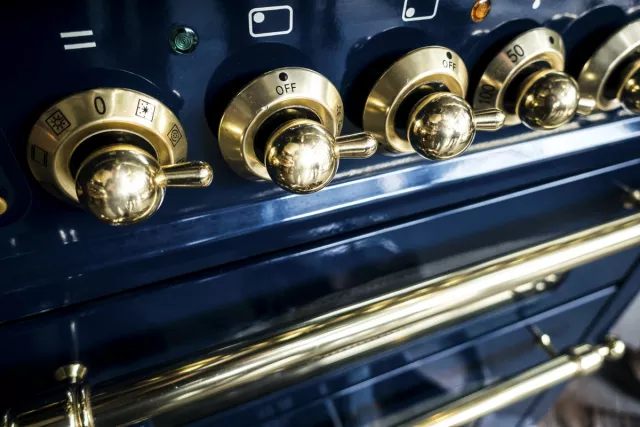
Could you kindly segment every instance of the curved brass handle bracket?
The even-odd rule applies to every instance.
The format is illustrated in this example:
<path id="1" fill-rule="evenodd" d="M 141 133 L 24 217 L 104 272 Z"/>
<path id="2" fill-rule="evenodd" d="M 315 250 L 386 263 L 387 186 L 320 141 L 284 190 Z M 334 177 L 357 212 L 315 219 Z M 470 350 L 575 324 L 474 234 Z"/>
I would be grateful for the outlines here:
<path id="1" fill-rule="evenodd" d="M 594 346 L 587 344 L 575 347 L 565 354 L 526 371 L 509 380 L 481 390 L 418 418 L 412 420 L 404 425 L 415 427 L 453 427 L 462 426 L 473 421 L 573 378 L 590 374 L 601 368 L 605 361 L 616 360 L 622 357 L 625 351 L 625 346 L 622 341 L 614 337 L 607 337 L 604 344 Z"/>

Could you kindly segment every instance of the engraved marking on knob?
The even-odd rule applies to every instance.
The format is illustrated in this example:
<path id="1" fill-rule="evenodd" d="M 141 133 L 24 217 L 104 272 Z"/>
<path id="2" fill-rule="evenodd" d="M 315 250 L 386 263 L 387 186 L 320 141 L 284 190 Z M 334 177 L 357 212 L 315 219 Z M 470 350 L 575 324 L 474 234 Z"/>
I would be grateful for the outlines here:
<path id="1" fill-rule="evenodd" d="M 32 145 L 30 150 L 31 158 L 33 161 L 45 167 L 49 166 L 48 165 L 48 161 L 49 153 L 38 146 L 36 145 Z"/>
<path id="2" fill-rule="evenodd" d="M 55 133 L 56 135 L 60 135 L 64 131 L 70 127 L 71 125 L 69 121 L 63 113 L 58 109 L 46 119 L 46 122 L 49 126 Z"/>
<path id="3" fill-rule="evenodd" d="M 549 68 L 559 71 L 564 71 L 564 44 L 560 35 L 551 29 L 541 27 L 525 32 L 509 43 L 491 60 L 479 81 L 473 99 L 473 105 L 474 109 L 496 108 L 506 112 L 505 125 L 515 125 L 520 123 L 520 119 L 513 111 L 505 111 L 504 98 L 508 87 L 523 70 L 536 63 L 546 63 Z"/>
<path id="4" fill-rule="evenodd" d="M 452 61 L 453 56 L 451 52 L 447 52 L 446 55 L 447 59 L 443 59 L 442 63 L 444 68 L 450 68 L 454 71 L 455 71 L 457 67 L 456 63 Z"/>
<path id="5" fill-rule="evenodd" d="M 149 102 L 139 98 L 136 110 L 136 116 L 143 118 L 150 121 L 153 121 L 155 110 L 155 105 Z"/>
<path id="6" fill-rule="evenodd" d="M 296 88 L 296 84 L 297 83 L 294 82 L 290 83 L 284 83 L 286 84 L 276 86 L 276 93 L 279 95 L 283 95 L 286 93 L 294 93 Z"/>
<path id="7" fill-rule="evenodd" d="M 486 104 L 489 106 L 494 104 L 497 96 L 497 92 L 495 87 L 489 84 L 484 83 L 480 85 L 478 89 L 479 91 L 478 98 L 480 99 L 477 101 L 481 104 Z"/>
<path id="8" fill-rule="evenodd" d="M 94 99 L 94 105 L 96 112 L 100 115 L 104 115 L 106 111 L 106 105 L 104 99 L 100 96 L 96 96 Z"/>
<path id="9" fill-rule="evenodd" d="M 178 128 L 177 124 L 173 124 L 173 125 L 167 136 L 168 136 L 173 146 L 175 147 L 178 142 L 182 139 L 182 133 L 181 133 L 179 128 Z"/>
<path id="10" fill-rule="evenodd" d="M 506 53 L 512 63 L 516 63 L 522 58 L 525 56 L 525 52 L 523 48 L 519 45 L 515 44 L 512 48 L 507 50 Z"/>

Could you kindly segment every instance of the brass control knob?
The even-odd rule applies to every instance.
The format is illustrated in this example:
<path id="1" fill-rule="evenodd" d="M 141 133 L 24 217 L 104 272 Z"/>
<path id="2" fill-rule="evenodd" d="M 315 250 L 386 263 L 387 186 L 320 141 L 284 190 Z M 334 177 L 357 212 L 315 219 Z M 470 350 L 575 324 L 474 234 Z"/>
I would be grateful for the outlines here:
<path id="1" fill-rule="evenodd" d="M 273 182 L 282 188 L 293 193 L 306 194 L 318 191 L 326 186 L 333 178 L 337 171 L 340 158 L 366 158 L 372 156 L 376 151 L 377 143 L 371 135 L 364 133 L 335 138 L 327 129 L 317 122 L 307 119 L 297 119 L 286 123 L 277 129 L 270 137 L 266 146 L 264 163 Z"/>
<path id="2" fill-rule="evenodd" d="M 187 148 L 185 132 L 177 118 L 168 107 L 151 97 L 136 91 L 116 88 L 105 88 L 82 92 L 61 100 L 42 114 L 32 129 L 27 146 L 28 163 L 34 176 L 46 190 L 60 198 L 82 206 L 104 222 L 113 225 L 133 224 L 149 217 L 160 207 L 167 186 L 200 187 L 209 185 L 213 176 L 211 168 L 204 162 L 185 163 Z"/>
<path id="3" fill-rule="evenodd" d="M 474 109 L 487 108 L 498 108 L 506 113 L 505 125 L 516 125 L 522 123 L 531 129 L 546 130 L 558 128 L 572 119 L 577 114 L 588 114 L 594 109 L 594 103 L 590 100 L 582 97 L 577 82 L 564 71 L 565 61 L 565 52 L 563 40 L 557 32 L 547 28 L 536 28 L 520 35 L 506 45 L 489 63 L 478 84 L 474 96 L 473 103 Z"/>
<path id="4" fill-rule="evenodd" d="M 630 64 L 625 70 L 619 84 L 619 88 L 616 94 L 616 97 L 625 109 L 634 114 L 640 114 L 640 59 Z"/>
<path id="5" fill-rule="evenodd" d="M 409 120 L 407 138 L 414 150 L 424 157 L 431 160 L 446 160 L 457 156 L 466 150 L 475 137 L 476 130 L 496 130 L 503 126 L 504 120 L 504 114 L 499 110 L 495 109 L 482 111 L 474 114 L 470 105 L 463 99 L 456 95 L 446 92 L 437 92 L 422 99 L 412 110 Z"/>
<path id="6" fill-rule="evenodd" d="M 554 70 L 543 70 L 530 75 L 521 85 L 515 109 L 516 114 L 523 124 L 532 129 L 539 129 L 543 130 L 554 129 L 566 123 L 572 119 L 578 110 L 580 94 L 577 82 L 566 73 Z"/>
<path id="7" fill-rule="evenodd" d="M 377 148 L 377 140 L 367 133 L 339 136 L 343 123 L 343 105 L 338 91 L 328 79 L 312 70 L 301 68 L 282 68 L 266 73 L 253 80 L 239 92 L 227 107 L 221 120 L 218 138 L 223 157 L 235 172 L 248 179 L 270 180 L 285 190 L 299 194 L 306 194 L 318 191 L 326 186 L 335 176 L 340 158 L 367 158 L 373 155 Z"/>
<path id="8" fill-rule="evenodd" d="M 467 89 L 468 77 L 465 65 L 459 56 L 452 51 L 443 47 L 428 47 L 415 50 L 405 55 L 388 68 L 375 84 L 366 102 L 363 117 L 364 130 L 372 133 L 378 141 L 387 151 L 395 153 L 407 153 L 416 152 L 430 160 L 445 160 L 459 155 L 467 149 L 474 139 L 477 130 L 498 130 L 504 122 L 504 114 L 497 108 L 487 108 L 474 112 L 464 98 Z"/>
<path id="9" fill-rule="evenodd" d="M 206 187 L 211 183 L 213 176 L 212 168 L 205 162 L 191 162 L 162 166 L 147 152 L 132 145 L 121 144 L 108 146 L 96 151 L 86 158 L 79 168 L 76 177 L 76 191 L 80 204 L 102 221 L 111 225 L 130 225 L 146 219 L 155 213 L 163 201 L 166 187 Z"/>
<path id="10" fill-rule="evenodd" d="M 579 87 L 583 96 L 590 99 L 598 110 L 609 111 L 622 107 L 634 114 L 640 114 L 640 20 L 637 20 L 623 27 L 606 40 L 593 54 L 583 67 L 578 78 Z"/>

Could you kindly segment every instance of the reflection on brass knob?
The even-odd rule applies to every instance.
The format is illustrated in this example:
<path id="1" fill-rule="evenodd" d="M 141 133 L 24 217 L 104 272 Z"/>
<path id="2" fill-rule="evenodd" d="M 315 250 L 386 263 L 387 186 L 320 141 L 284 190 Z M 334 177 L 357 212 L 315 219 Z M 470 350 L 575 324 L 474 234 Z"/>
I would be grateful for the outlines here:
<path id="1" fill-rule="evenodd" d="M 153 215 L 162 203 L 166 187 L 207 187 L 211 182 L 213 174 L 210 166 L 203 162 L 189 162 L 161 167 L 155 159 L 145 151 L 132 145 L 120 144 L 105 147 L 91 154 L 81 165 L 76 176 L 76 191 L 80 203 L 102 221 L 111 225 L 127 225 L 136 223 Z"/>
<path id="2" fill-rule="evenodd" d="M 624 70 L 617 96 L 623 107 L 632 113 L 636 114 L 640 114 L 640 59 L 632 63 Z"/>
<path id="3" fill-rule="evenodd" d="M 528 77 L 521 86 L 516 106 L 516 113 L 522 122 L 529 128 L 545 130 L 554 129 L 566 123 L 573 118 L 578 109 L 580 100 L 579 87 L 576 81 L 570 76 L 564 72 L 549 69 L 536 72 Z"/>
<path id="4" fill-rule="evenodd" d="M 269 175 L 276 184 L 287 191 L 300 194 L 308 194 L 319 190 L 326 186 L 335 176 L 340 158 L 366 158 L 372 156 L 376 151 L 377 143 L 373 137 L 366 133 L 345 136 L 336 138 L 323 126 L 319 123 L 308 119 L 296 119 L 283 124 L 271 135 L 267 143 L 264 162 Z"/>
<path id="5" fill-rule="evenodd" d="M 475 136 L 476 130 L 496 130 L 502 127 L 506 116 L 499 110 L 491 109 L 474 113 L 469 104 L 459 96 L 446 92 L 437 92 L 423 98 L 413 109 L 409 118 L 407 138 L 414 149 L 425 158 L 432 160 L 444 160 L 452 158 L 464 152 L 472 142 Z"/>

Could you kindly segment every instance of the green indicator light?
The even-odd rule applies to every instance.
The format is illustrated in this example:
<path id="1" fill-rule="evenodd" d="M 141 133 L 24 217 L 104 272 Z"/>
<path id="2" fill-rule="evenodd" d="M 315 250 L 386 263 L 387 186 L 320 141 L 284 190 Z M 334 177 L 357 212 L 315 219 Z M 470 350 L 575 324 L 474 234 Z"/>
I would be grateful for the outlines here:
<path id="1" fill-rule="evenodd" d="M 197 47 L 199 38 L 195 31 L 188 27 L 180 26 L 181 27 L 176 27 L 171 31 L 169 40 L 172 50 L 179 54 L 188 54 L 193 52 Z"/>

